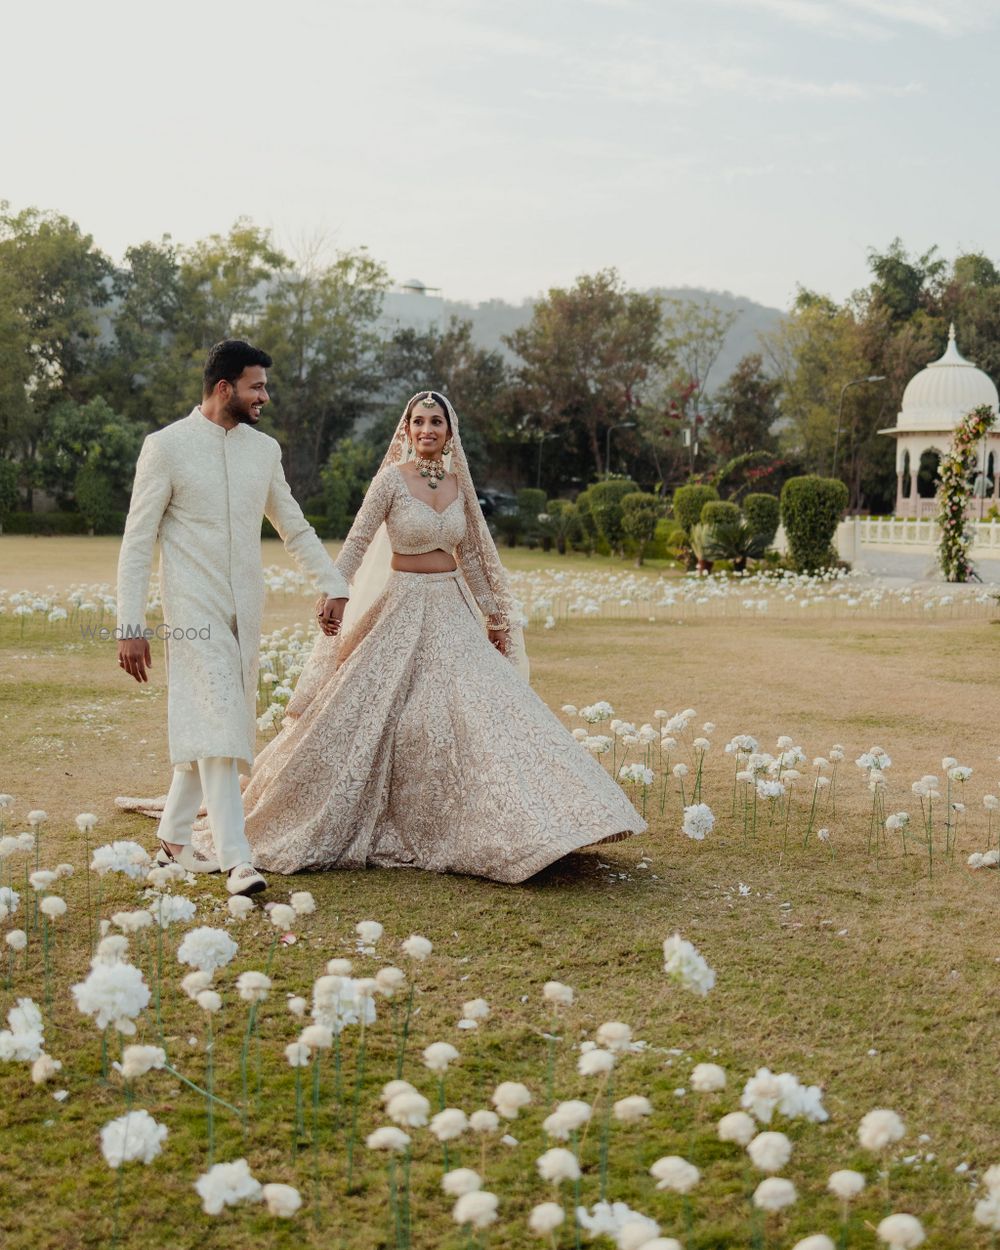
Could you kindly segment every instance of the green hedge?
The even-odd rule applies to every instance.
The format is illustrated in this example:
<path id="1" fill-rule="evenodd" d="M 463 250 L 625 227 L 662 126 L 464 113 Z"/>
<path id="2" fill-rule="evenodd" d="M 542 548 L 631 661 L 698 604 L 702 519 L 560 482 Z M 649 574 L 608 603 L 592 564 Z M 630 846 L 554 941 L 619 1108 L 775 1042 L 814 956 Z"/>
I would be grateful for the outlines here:
<path id="1" fill-rule="evenodd" d="M 688 533 L 694 525 L 700 523 L 702 511 L 705 504 L 718 499 L 718 493 L 714 487 L 705 485 L 687 485 L 676 488 L 672 500 L 674 517 L 680 526 Z"/>
<path id="2" fill-rule="evenodd" d="M 3 519 L 3 533 L 9 535 L 33 535 L 48 536 L 89 534 L 90 528 L 86 518 L 80 513 L 54 511 L 45 513 L 13 512 Z M 111 513 L 97 532 L 105 534 L 119 534 L 123 533 L 125 513 Z"/>
<path id="3" fill-rule="evenodd" d="M 740 519 L 740 510 L 737 504 L 726 501 L 710 500 L 703 505 L 700 517 L 701 523 L 709 525 L 730 524 L 737 524 Z"/>
<path id="4" fill-rule="evenodd" d="M 764 493 L 751 493 L 744 498 L 742 508 L 744 517 L 754 534 L 766 539 L 767 546 L 773 542 L 780 520 L 780 504 L 777 496 Z"/>
<path id="5" fill-rule="evenodd" d="M 835 563 L 837 557 L 832 545 L 838 524 L 848 504 L 849 496 L 846 485 L 838 479 L 821 478 L 815 474 L 788 479 L 783 488 L 780 503 L 781 517 L 785 530 L 792 562 L 797 571 L 813 572 Z"/>

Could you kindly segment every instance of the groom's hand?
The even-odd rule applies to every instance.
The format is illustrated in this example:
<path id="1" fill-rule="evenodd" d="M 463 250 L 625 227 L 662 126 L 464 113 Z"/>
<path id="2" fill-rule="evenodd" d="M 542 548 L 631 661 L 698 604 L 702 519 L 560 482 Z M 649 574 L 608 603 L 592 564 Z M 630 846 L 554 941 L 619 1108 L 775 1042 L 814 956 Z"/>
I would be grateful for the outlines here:
<path id="1" fill-rule="evenodd" d="M 147 669 L 152 667 L 150 649 L 148 640 L 137 638 L 121 639 L 118 644 L 118 664 L 138 682 L 148 682 Z"/>
<path id="2" fill-rule="evenodd" d="M 323 633 L 330 637 L 339 633 L 347 603 L 347 598 L 328 598 L 320 604 L 317 614 L 319 625 Z"/>

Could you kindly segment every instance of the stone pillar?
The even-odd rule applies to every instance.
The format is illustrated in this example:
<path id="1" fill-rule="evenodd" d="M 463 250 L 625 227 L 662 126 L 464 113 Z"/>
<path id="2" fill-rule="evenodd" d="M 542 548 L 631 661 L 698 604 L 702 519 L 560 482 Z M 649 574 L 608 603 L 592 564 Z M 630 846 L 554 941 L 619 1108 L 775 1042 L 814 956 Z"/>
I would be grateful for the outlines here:
<path id="1" fill-rule="evenodd" d="M 897 493 L 895 509 L 895 515 L 900 516 L 905 515 L 904 510 L 904 497 L 903 493 L 904 473 L 900 470 L 897 474 Z"/>

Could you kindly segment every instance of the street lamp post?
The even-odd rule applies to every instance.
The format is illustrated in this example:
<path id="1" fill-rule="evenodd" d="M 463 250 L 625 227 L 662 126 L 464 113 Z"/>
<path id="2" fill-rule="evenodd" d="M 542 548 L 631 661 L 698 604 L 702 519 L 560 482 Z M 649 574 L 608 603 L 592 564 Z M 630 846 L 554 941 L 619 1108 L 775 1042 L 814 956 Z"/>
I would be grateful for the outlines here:
<path id="1" fill-rule="evenodd" d="M 605 476 L 610 477 L 610 449 L 611 433 L 615 430 L 620 429 L 635 428 L 637 422 L 629 421 L 609 426 L 606 432 Z"/>
<path id="2" fill-rule="evenodd" d="M 847 389 L 851 387 L 868 383 L 873 383 L 886 380 L 884 375 L 870 375 L 865 377 L 849 381 L 842 386 L 839 399 L 838 412 L 838 420 L 835 439 L 831 477 L 835 477 L 838 457 L 840 436 L 841 432 L 844 397 Z"/>

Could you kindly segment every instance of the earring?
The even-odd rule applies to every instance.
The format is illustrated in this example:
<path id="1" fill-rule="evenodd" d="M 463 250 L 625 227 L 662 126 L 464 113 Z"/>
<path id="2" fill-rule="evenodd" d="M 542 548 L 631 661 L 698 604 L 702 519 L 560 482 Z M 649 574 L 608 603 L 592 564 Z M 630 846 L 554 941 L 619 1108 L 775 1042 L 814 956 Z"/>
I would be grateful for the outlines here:
<path id="1" fill-rule="evenodd" d="M 452 450 L 452 440 L 453 439 L 449 438 L 444 445 L 442 451 L 442 456 L 450 454 Z"/>
<path id="2" fill-rule="evenodd" d="M 407 435 L 406 442 L 406 448 L 407 454 L 413 454 L 413 446 L 411 438 Z"/>

